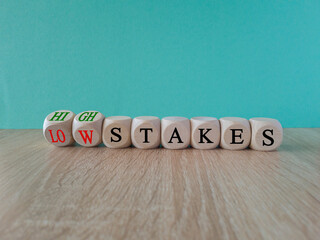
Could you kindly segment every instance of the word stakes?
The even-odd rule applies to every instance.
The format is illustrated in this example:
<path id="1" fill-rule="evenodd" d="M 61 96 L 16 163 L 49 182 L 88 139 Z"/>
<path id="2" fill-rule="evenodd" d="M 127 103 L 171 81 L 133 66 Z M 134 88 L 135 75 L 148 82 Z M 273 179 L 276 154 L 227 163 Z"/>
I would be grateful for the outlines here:
<path id="1" fill-rule="evenodd" d="M 101 113 L 97 111 L 86 111 L 76 114 L 67 110 L 60 110 L 49 114 L 44 120 L 43 129 L 43 133 L 46 140 L 55 146 L 61 147 L 71 145 L 75 142 L 84 147 L 92 147 L 97 146 L 102 143 L 109 148 L 126 148 L 132 145 L 137 148 L 144 149 L 148 149 L 157 148 L 161 146 L 167 149 L 184 149 L 190 146 L 197 149 L 213 149 L 219 146 L 224 149 L 233 150 L 240 150 L 249 148 L 260 151 L 272 151 L 277 149 L 281 145 L 283 137 L 283 128 L 278 120 L 270 118 L 252 118 L 248 120 L 244 118 L 234 117 L 226 117 L 218 119 L 213 117 L 194 117 L 190 119 L 182 117 L 166 117 L 161 119 L 153 116 L 141 116 L 133 119 L 127 116 L 114 116 L 106 117 Z"/>

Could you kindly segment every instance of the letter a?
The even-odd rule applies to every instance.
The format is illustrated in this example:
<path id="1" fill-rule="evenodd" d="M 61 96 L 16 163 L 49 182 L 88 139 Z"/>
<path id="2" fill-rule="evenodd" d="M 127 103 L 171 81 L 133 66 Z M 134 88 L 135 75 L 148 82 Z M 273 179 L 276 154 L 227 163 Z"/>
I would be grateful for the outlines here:
<path id="1" fill-rule="evenodd" d="M 177 138 L 178 139 L 178 143 L 183 143 L 180 136 L 178 131 L 177 128 L 175 128 L 171 137 L 168 143 L 173 143 L 172 140 L 173 138 Z"/>

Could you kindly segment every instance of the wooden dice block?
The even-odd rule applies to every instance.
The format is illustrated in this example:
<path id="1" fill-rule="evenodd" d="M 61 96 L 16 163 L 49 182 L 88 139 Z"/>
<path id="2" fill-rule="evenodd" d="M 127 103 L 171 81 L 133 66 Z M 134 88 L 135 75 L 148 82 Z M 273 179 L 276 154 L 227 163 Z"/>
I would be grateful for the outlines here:
<path id="1" fill-rule="evenodd" d="M 248 121 L 250 121 L 252 131 L 250 147 L 251 148 L 255 150 L 264 151 L 271 151 L 275 150 L 281 145 L 283 137 L 283 129 L 279 121 L 275 119 L 267 118 L 252 118 Z"/>
<path id="2" fill-rule="evenodd" d="M 130 117 L 124 116 L 112 116 L 104 119 L 104 121 L 102 131 L 102 138 L 103 142 L 107 147 L 112 148 L 125 148 L 131 146 L 131 126 L 132 120 Z"/>
<path id="3" fill-rule="evenodd" d="M 142 117 L 137 117 L 133 119 L 131 129 L 131 137 L 132 143 L 135 147 L 143 149 L 157 148 L 160 144 L 160 138 L 161 134 L 160 125 L 160 120 L 158 117 L 150 116 L 140 116 Z"/>
<path id="4" fill-rule="evenodd" d="M 193 148 L 200 149 L 213 149 L 215 148 L 219 145 L 220 141 L 220 124 L 218 119 L 211 117 L 194 117 L 190 119 L 191 125 L 191 145 Z"/>
<path id="5" fill-rule="evenodd" d="M 249 146 L 251 138 L 251 130 L 249 122 L 247 119 L 235 117 L 225 117 L 220 119 L 221 133 L 220 147 L 231 150 L 239 150 L 247 148 Z"/>
<path id="6" fill-rule="evenodd" d="M 86 147 L 90 147 L 99 145 L 102 141 L 102 126 L 104 118 L 104 115 L 97 111 L 86 111 L 80 113 L 74 118 L 72 132 L 73 132 L 73 136 L 76 142 L 81 145 Z"/>
<path id="7" fill-rule="evenodd" d="M 190 142 L 190 134 L 191 136 L 190 127 L 190 120 L 186 118 L 182 117 L 166 117 L 161 120 L 161 143 L 164 148 L 173 149 L 181 149 L 186 148 L 189 146 Z"/>
<path id="8" fill-rule="evenodd" d="M 45 118 L 43 126 L 43 132 L 44 136 L 48 142 L 58 147 L 71 145 L 74 141 L 74 139 L 72 135 L 72 123 L 75 116 L 76 115 L 72 112 L 68 110 L 61 110 L 50 113 L 46 118 Z"/>

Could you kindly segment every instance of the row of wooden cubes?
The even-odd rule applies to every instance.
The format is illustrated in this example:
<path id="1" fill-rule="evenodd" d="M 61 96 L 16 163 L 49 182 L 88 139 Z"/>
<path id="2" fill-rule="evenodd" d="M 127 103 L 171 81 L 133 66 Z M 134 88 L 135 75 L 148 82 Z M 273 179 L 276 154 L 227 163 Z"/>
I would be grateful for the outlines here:
<path id="1" fill-rule="evenodd" d="M 161 144 L 164 148 L 171 149 L 180 149 L 187 148 L 190 144 L 193 148 L 202 149 L 213 149 L 219 146 L 222 148 L 232 150 L 239 150 L 249 147 L 255 150 L 266 151 L 271 151 L 276 149 L 280 146 L 283 136 L 283 130 L 279 121 L 271 118 L 252 118 L 249 120 L 243 118 L 233 117 L 226 117 L 218 119 L 211 117 L 195 117 L 190 119 L 182 117 L 166 117 L 161 119 L 153 116 L 145 116 L 137 117 L 133 119 L 126 116 L 116 116 L 106 117 L 101 113 L 97 111 L 88 111 L 82 112 L 76 115 L 72 112 L 67 110 L 60 110 L 51 113 L 45 118 L 43 129 L 43 133 L 47 141 L 56 146 L 68 146 L 76 142 L 85 147 L 91 147 L 96 146 L 103 142 L 108 148 L 124 148 L 133 145 L 138 148 L 144 149 L 157 148 Z"/>

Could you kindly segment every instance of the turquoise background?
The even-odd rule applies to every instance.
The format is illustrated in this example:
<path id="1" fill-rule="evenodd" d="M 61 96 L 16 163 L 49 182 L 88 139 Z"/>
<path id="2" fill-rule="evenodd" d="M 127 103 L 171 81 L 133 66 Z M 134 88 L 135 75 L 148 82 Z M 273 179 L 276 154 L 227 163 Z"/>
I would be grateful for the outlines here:
<path id="1" fill-rule="evenodd" d="M 128 115 L 132 117 L 143 115 L 155 115 L 161 117 L 172 115 L 191 117 L 200 115 L 220 117 L 227 116 L 251 117 L 260 116 L 277 118 L 286 127 L 320 127 L 320 1 L 269 1 L 174 1 L 125 1 L 121 0 L 111 1 L 42 1 L 2 0 L 0 4 L 0 68 L 1 94 L 0 107 L 1 113 L 0 128 L 41 128 L 45 116 L 54 110 L 69 109 L 76 113 L 86 110 L 97 110 L 106 115 Z"/>

